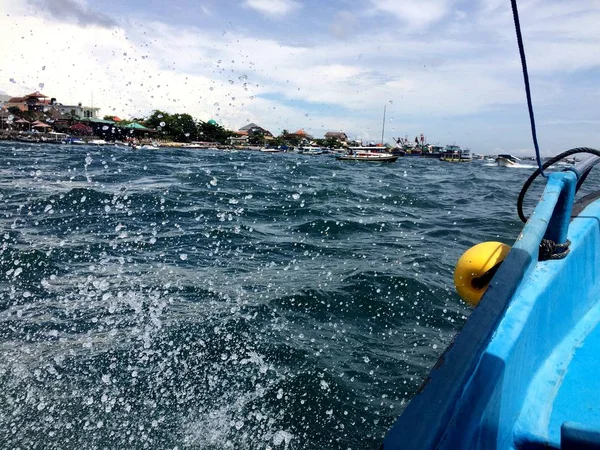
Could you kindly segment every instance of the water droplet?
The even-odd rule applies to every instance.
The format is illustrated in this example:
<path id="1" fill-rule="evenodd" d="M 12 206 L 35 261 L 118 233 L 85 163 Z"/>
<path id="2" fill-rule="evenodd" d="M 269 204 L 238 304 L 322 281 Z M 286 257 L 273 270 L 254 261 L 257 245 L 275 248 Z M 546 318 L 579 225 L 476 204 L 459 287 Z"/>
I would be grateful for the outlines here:
<path id="1" fill-rule="evenodd" d="M 106 131 L 106 129 L 107 131 L 109 127 L 106 125 L 105 124 L 102 128 L 102 130 Z"/>
<path id="2" fill-rule="evenodd" d="M 11 78 L 8 80 L 12 83 L 16 83 L 16 82 L 14 78 Z"/>
<path id="3" fill-rule="evenodd" d="M 161 123 L 160 121 L 160 126 L 163 127 L 167 124 L 163 121 Z"/>
<path id="4" fill-rule="evenodd" d="M 44 85 L 43 81 L 42 83 L 39 83 L 38 86 L 40 89 L 43 89 L 45 85 Z"/>
<path id="5" fill-rule="evenodd" d="M 179 255 L 180 259 L 183 261 L 187 260 L 188 256 L 188 255 L 183 253 Z"/>
<path id="6" fill-rule="evenodd" d="M 163 114 L 160 114 L 156 117 L 160 118 L 163 118 Z"/>
<path id="7" fill-rule="evenodd" d="M 42 65 L 42 70 L 45 70 L 46 68 L 45 64 L 43 67 Z"/>

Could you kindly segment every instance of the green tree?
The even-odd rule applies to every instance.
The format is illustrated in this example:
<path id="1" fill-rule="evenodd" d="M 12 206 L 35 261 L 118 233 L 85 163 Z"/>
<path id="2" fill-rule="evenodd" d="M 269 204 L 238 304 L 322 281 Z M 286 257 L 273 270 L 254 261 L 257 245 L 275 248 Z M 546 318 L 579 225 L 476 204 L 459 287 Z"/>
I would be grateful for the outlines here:
<path id="1" fill-rule="evenodd" d="M 14 115 L 16 115 L 20 116 L 22 112 L 17 106 L 12 106 L 8 108 L 8 112 Z"/>
<path id="2" fill-rule="evenodd" d="M 170 120 L 170 114 L 159 110 L 154 110 L 151 115 L 143 120 L 146 126 L 152 128 L 156 128 L 160 127 L 164 129 L 166 125 Z M 165 125 L 161 125 L 163 122 Z"/>
<path id="3" fill-rule="evenodd" d="M 326 139 L 323 145 L 328 148 L 341 148 L 342 146 L 342 144 L 338 139 L 332 138 L 331 137 Z"/>
<path id="4" fill-rule="evenodd" d="M 276 147 L 286 145 L 285 140 L 280 136 L 276 136 L 278 137 L 274 137 L 274 138 L 270 143 L 271 146 Z"/>
<path id="5" fill-rule="evenodd" d="M 197 127 L 198 129 L 199 140 L 210 142 L 218 142 L 222 144 L 227 144 L 228 138 L 234 135 L 234 133 L 217 124 L 206 122 L 200 122 Z"/>
<path id="6" fill-rule="evenodd" d="M 168 122 L 166 122 L 166 131 L 174 141 L 181 142 L 188 142 L 192 140 L 198 140 L 198 128 L 195 119 L 190 115 L 186 113 L 181 114 L 175 114 L 170 116 Z"/>
<path id="7" fill-rule="evenodd" d="M 288 146 L 293 146 L 295 147 L 300 145 L 300 138 L 296 135 L 287 134 L 284 138 L 285 141 Z"/>

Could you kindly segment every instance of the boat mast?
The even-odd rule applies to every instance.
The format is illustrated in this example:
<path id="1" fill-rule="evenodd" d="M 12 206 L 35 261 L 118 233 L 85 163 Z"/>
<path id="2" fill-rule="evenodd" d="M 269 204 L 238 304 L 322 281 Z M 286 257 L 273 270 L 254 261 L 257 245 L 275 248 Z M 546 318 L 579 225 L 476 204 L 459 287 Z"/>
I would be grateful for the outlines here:
<path id="1" fill-rule="evenodd" d="M 388 105 L 384 105 L 383 119 L 382 126 L 382 133 L 381 140 L 382 146 L 384 143 L 384 134 L 385 126 L 386 110 L 386 106 Z"/>

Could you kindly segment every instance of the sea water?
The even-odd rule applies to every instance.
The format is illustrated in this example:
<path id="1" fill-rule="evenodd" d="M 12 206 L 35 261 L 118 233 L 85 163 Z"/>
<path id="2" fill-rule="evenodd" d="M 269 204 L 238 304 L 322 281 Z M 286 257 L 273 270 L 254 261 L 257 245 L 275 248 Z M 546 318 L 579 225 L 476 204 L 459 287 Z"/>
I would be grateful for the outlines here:
<path id="1" fill-rule="evenodd" d="M 521 229 L 515 207 L 518 190 L 531 171 L 487 166 L 482 162 L 459 164 L 407 157 L 390 164 L 339 162 L 333 156 L 165 149 L 150 151 L 105 147 L 0 144 L 1 227 L 0 274 L 0 448 L 47 449 L 116 448 L 188 449 L 377 449 L 386 432 L 471 311 L 456 295 L 452 281 L 454 264 L 463 251 L 482 240 L 497 240 L 511 244 Z"/>

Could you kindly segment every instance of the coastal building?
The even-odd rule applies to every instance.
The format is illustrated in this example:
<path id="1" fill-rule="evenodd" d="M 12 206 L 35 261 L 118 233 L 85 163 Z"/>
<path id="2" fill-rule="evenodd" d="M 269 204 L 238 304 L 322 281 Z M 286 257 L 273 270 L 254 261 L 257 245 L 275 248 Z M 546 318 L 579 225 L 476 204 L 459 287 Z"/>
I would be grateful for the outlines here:
<path id="1" fill-rule="evenodd" d="M 13 107 L 15 107 L 22 111 L 44 112 L 51 104 L 52 99 L 38 91 L 34 92 L 21 97 L 11 97 L 3 104 L 6 109 Z"/>
<path id="2" fill-rule="evenodd" d="M 80 102 L 76 105 L 65 105 L 56 101 L 56 98 L 51 98 L 37 91 L 21 97 L 11 97 L 3 104 L 4 108 L 16 107 L 23 112 L 27 111 L 44 113 L 54 111 L 64 115 L 68 115 L 77 118 L 97 118 L 100 108 L 84 106 Z"/>
<path id="3" fill-rule="evenodd" d="M 71 115 L 80 119 L 86 118 L 91 119 L 97 119 L 99 114 L 100 108 L 95 107 L 83 106 L 81 102 L 76 105 L 64 105 L 60 103 L 53 104 L 51 108 L 56 110 L 62 114 Z"/>
<path id="4" fill-rule="evenodd" d="M 229 138 L 229 144 L 236 146 L 242 146 L 250 144 L 262 144 L 273 140 L 274 138 L 271 132 L 254 123 L 251 123 L 240 128 L 235 134 Z"/>
<path id="5" fill-rule="evenodd" d="M 234 136 L 229 137 L 229 144 L 235 146 L 243 146 L 248 145 L 249 137 L 247 133 L 235 132 Z"/>
<path id="6" fill-rule="evenodd" d="M 302 128 L 292 133 L 288 133 L 285 138 L 292 139 L 296 139 L 300 141 L 300 142 L 309 141 L 315 139 Z"/>
<path id="7" fill-rule="evenodd" d="M 265 137 L 273 137 L 271 132 L 258 125 L 254 123 L 252 123 L 240 128 L 237 133 L 240 133 L 240 135 L 246 135 L 250 136 L 261 135 Z"/>
<path id="8" fill-rule="evenodd" d="M 330 131 L 324 134 L 325 139 L 334 139 L 338 141 L 339 142 L 343 143 L 348 141 L 348 137 L 345 132 L 339 131 L 341 132 L 336 132 Z"/>

